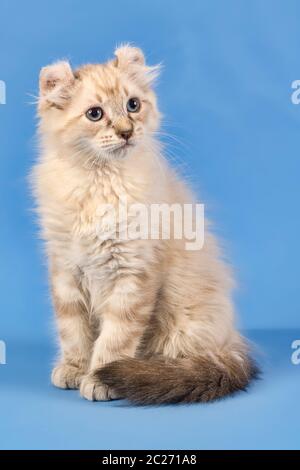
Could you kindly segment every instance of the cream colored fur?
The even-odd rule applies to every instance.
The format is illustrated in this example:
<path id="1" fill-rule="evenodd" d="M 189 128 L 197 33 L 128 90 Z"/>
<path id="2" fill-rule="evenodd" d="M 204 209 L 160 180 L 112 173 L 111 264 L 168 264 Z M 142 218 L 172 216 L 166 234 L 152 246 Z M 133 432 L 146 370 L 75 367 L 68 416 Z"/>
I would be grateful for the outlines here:
<path id="1" fill-rule="evenodd" d="M 119 199 L 125 196 L 130 203 L 192 203 L 196 201 L 185 184 L 168 165 L 155 138 L 155 133 L 159 125 L 159 113 L 151 84 L 157 73 L 157 68 L 145 65 L 143 53 L 138 49 L 125 46 L 116 51 L 116 59 L 105 64 L 84 66 L 73 73 L 69 63 L 61 62 L 45 68 L 41 71 L 39 108 L 41 149 L 40 158 L 33 171 L 33 180 L 39 215 L 48 258 L 55 311 L 61 343 L 61 357 L 51 376 L 54 385 L 64 388 L 80 388 L 81 395 L 90 400 L 104 400 L 116 397 L 115 392 L 95 379 L 94 372 L 106 364 L 124 357 L 135 357 L 143 337 L 149 337 L 143 344 L 143 354 L 148 357 L 157 354 L 172 358 L 204 356 L 216 361 L 224 354 L 232 354 L 241 362 L 245 347 L 233 324 L 233 308 L 231 300 L 231 277 L 221 258 L 213 236 L 206 230 L 204 248 L 199 251 L 186 251 L 185 240 L 127 240 L 104 238 L 98 235 L 106 231 L 111 221 L 103 205 L 108 203 L 118 207 Z M 88 108 L 98 105 L 104 109 L 105 117 L 97 123 L 91 122 L 84 116 Z M 141 110 L 129 117 L 124 107 L 128 98 L 133 96 L 141 99 Z M 123 141 L 118 132 L 133 125 L 132 147 L 122 147 Z"/>

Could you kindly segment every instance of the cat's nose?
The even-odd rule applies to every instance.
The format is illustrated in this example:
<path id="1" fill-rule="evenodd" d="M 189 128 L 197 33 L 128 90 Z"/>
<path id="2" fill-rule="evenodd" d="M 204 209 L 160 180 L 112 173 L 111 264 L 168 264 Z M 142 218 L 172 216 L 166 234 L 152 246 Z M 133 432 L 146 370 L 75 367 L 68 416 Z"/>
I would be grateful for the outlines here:
<path id="1" fill-rule="evenodd" d="M 113 127 L 117 136 L 123 139 L 127 142 L 129 140 L 133 133 L 133 125 L 131 121 L 129 119 L 125 118 L 120 118 L 115 123 Z"/>
<path id="2" fill-rule="evenodd" d="M 128 141 L 132 135 L 133 133 L 133 129 L 131 128 L 127 128 L 129 129 L 123 129 L 118 132 L 119 136 L 125 140 Z"/>

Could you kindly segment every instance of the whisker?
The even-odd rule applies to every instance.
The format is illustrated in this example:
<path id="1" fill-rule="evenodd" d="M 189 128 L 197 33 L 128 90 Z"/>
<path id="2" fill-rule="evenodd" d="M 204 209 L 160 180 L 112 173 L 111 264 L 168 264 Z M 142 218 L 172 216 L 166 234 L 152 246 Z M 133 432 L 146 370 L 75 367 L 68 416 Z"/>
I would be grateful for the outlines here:
<path id="1" fill-rule="evenodd" d="M 27 104 L 30 105 L 37 105 L 39 102 L 39 96 L 33 95 L 35 94 L 27 93 L 26 94 L 28 97 L 33 98 L 33 101 L 28 101 Z"/>

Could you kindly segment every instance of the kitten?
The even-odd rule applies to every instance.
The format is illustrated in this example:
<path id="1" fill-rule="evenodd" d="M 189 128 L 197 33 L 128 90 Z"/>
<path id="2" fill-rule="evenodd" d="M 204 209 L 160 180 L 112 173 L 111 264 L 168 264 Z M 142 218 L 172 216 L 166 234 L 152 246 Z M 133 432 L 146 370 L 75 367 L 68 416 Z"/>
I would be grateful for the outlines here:
<path id="1" fill-rule="evenodd" d="M 61 358 L 52 373 L 52 383 L 59 388 L 79 388 L 82 396 L 89 400 L 105 400 L 124 397 L 137 404 L 150 404 L 210 401 L 246 388 L 258 371 L 249 356 L 246 344 L 234 327 L 231 297 L 231 275 L 222 260 L 215 240 L 206 228 L 203 249 L 196 251 L 186 250 L 184 239 L 128 239 L 121 237 L 122 223 L 118 224 L 116 237 L 109 235 L 112 222 L 106 206 L 116 208 L 124 196 L 129 204 L 176 203 L 194 203 L 194 196 L 161 156 L 160 147 L 155 138 L 160 118 L 152 85 L 158 73 L 158 67 L 147 66 L 142 51 L 129 45 L 116 49 L 115 59 L 101 65 L 86 65 L 73 72 L 68 62 L 60 62 L 41 69 L 38 111 L 40 120 L 41 156 L 33 171 L 33 179 L 42 231 L 46 244 L 53 298 L 61 345 Z"/>

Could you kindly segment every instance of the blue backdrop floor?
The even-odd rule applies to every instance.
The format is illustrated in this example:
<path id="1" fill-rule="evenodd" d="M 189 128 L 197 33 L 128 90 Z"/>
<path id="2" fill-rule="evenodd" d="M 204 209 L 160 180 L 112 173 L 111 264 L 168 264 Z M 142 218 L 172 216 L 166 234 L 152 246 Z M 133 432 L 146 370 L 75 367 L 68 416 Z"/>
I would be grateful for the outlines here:
<path id="1" fill-rule="evenodd" d="M 257 448 L 280 449 L 300 448 L 300 366 L 293 365 L 291 361 L 291 343 L 296 339 L 300 339 L 300 331 L 290 330 L 247 331 L 247 336 L 256 343 L 259 351 L 259 361 L 263 369 L 263 378 L 252 386 L 248 393 L 242 393 L 216 403 L 202 405 L 151 407 L 133 407 L 122 401 L 99 403 L 90 403 L 80 398 L 78 392 L 58 390 L 51 386 L 49 382 L 50 368 L 55 356 L 55 348 L 45 342 L 44 344 L 7 341 L 7 365 L 0 365 L 0 448 L 7 449 L 216 449 L 246 449 Z"/>

